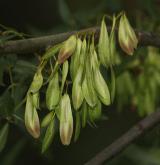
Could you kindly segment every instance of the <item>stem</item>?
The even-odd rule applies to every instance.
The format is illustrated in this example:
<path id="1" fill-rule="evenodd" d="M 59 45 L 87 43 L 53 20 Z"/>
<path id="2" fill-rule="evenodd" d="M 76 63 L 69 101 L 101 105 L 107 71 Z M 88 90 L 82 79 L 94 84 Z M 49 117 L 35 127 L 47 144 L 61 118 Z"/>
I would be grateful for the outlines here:
<path id="1" fill-rule="evenodd" d="M 87 165 L 100 165 L 104 163 L 104 162 L 113 158 L 117 155 L 122 151 L 130 144 L 136 139 L 142 135 L 148 130 L 154 128 L 158 123 L 159 125 L 160 119 L 160 110 L 157 110 L 157 111 L 146 117 L 139 122 L 127 132 L 124 134 L 114 142 L 101 151 L 94 157 L 86 163 L 84 164 Z"/>
<path id="2" fill-rule="evenodd" d="M 11 41 L 6 42 L 2 44 L 0 44 L 0 54 L 15 53 L 32 53 L 41 50 L 45 50 L 46 48 L 46 47 L 55 45 L 64 41 L 70 36 L 74 34 L 84 35 L 86 34 L 88 35 L 94 32 L 96 33 L 96 39 L 98 38 L 99 34 L 100 27 L 90 27 L 92 28 L 83 29 L 78 31 L 74 31 L 47 36 L 37 37 L 28 39 L 24 39 Z M 157 34 L 151 32 L 147 32 L 138 30 L 135 29 L 139 42 L 139 46 L 151 46 L 160 47 L 160 36 Z M 109 26 L 108 25 L 108 29 L 109 33 L 111 31 L 111 27 Z M 116 27 L 116 32 L 117 34 L 118 30 Z"/>

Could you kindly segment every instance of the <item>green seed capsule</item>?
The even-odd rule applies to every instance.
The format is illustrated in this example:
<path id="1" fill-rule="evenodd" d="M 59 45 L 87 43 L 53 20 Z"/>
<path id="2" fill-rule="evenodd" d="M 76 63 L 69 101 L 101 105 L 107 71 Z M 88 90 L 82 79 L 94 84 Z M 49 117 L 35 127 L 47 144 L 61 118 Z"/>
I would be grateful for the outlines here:
<path id="1" fill-rule="evenodd" d="M 93 107 L 89 107 L 89 109 L 88 113 L 90 121 L 93 123 L 101 118 L 102 114 L 102 108 L 101 110 L 102 106 L 101 108 L 101 103 L 99 100 L 96 106 L 92 108 Z"/>
<path id="2" fill-rule="evenodd" d="M 64 85 L 67 77 L 68 71 L 69 66 L 68 61 L 66 61 L 63 63 L 62 74 L 62 79 L 61 90 L 61 94 L 63 91 Z"/>
<path id="3" fill-rule="evenodd" d="M 59 102 L 60 96 L 60 90 L 59 83 L 58 72 L 56 72 L 54 76 L 50 81 L 46 92 L 46 103 L 47 107 L 49 110 L 53 110 L 55 107 Z"/>
<path id="4" fill-rule="evenodd" d="M 82 116 L 82 127 L 83 129 L 86 125 L 88 116 L 88 106 L 86 102 L 84 101 L 81 108 Z"/>
<path id="5" fill-rule="evenodd" d="M 62 96 L 60 106 L 60 136 L 62 144 L 67 145 L 71 144 L 70 143 L 73 131 L 73 121 L 72 112 L 71 108 L 70 99 L 68 95 L 69 94 L 64 94 L 66 95 Z"/>
<path id="6" fill-rule="evenodd" d="M 50 122 L 45 134 L 45 136 L 43 140 L 42 147 L 42 153 L 43 153 L 48 149 L 51 144 L 52 144 L 55 133 L 55 122 L 53 118 Z"/>
<path id="7" fill-rule="evenodd" d="M 28 131 L 34 138 L 38 138 L 40 135 L 40 129 L 39 118 L 36 110 L 33 104 L 33 99 L 31 94 L 28 94 L 27 97 L 25 112 L 25 125 Z"/>
<path id="8" fill-rule="evenodd" d="M 69 37 L 64 43 L 61 49 L 60 50 L 58 57 L 58 63 L 60 64 L 67 60 L 74 52 L 76 47 L 77 39 L 75 35 L 73 35 Z"/>
<path id="9" fill-rule="evenodd" d="M 80 56 L 82 44 L 82 41 L 79 39 L 77 39 L 77 44 L 75 52 L 71 57 L 70 72 L 72 80 L 74 80 L 75 77 L 78 69 L 77 65 L 78 67 L 80 63 Z"/>
<path id="10" fill-rule="evenodd" d="M 37 109 L 41 108 L 39 106 L 39 92 L 34 93 L 32 94 L 33 104 L 36 109 Z"/>
<path id="11" fill-rule="evenodd" d="M 89 59 L 87 60 L 86 61 L 86 66 L 85 71 L 86 71 L 84 79 L 82 85 L 82 91 L 85 99 L 88 104 L 92 107 L 94 107 L 96 104 L 98 99 L 97 96 L 96 92 L 94 88 L 93 81 L 93 75 L 91 73 L 92 71 L 91 70 L 90 59 Z"/>
<path id="12" fill-rule="evenodd" d="M 138 40 L 135 33 L 128 20 L 126 16 L 124 15 L 126 14 L 123 14 L 120 19 L 119 28 L 118 33 L 119 43 L 123 51 L 127 53 L 128 55 L 132 55 L 134 51 L 134 49 L 136 49 L 137 48 Z"/>
<path id="13" fill-rule="evenodd" d="M 83 101 L 84 97 L 82 91 L 82 85 L 81 87 L 82 80 L 83 68 L 80 66 L 77 72 L 77 74 L 73 83 L 72 92 L 72 100 L 74 109 L 77 110 L 79 109 Z"/>
<path id="14" fill-rule="evenodd" d="M 48 126 L 52 119 L 55 112 L 53 111 L 52 111 L 46 115 L 43 119 L 41 125 L 41 127 L 45 127 Z"/>
<path id="15" fill-rule="evenodd" d="M 35 93 L 39 91 L 39 90 L 42 86 L 43 82 L 43 78 L 42 74 L 40 70 L 38 70 L 35 74 L 32 82 L 29 90 L 31 93 Z"/>
<path id="16" fill-rule="evenodd" d="M 107 29 L 104 18 L 103 17 L 101 24 L 100 34 L 98 46 L 98 51 L 101 64 L 102 64 L 107 67 L 108 67 L 108 66 L 110 63 L 110 59 L 109 44 L 109 38 L 108 34 Z"/>
<path id="17" fill-rule="evenodd" d="M 76 114 L 76 121 L 75 132 L 74 141 L 75 143 L 78 139 L 80 134 L 81 126 L 81 121 L 80 116 L 81 118 L 80 114 L 81 113 L 77 111 Z"/>
<path id="18" fill-rule="evenodd" d="M 109 90 L 107 85 L 103 77 L 100 72 L 99 68 L 95 68 L 93 72 L 94 82 L 94 86 L 99 98 L 102 102 L 103 104 L 108 105 L 111 103 Z"/>

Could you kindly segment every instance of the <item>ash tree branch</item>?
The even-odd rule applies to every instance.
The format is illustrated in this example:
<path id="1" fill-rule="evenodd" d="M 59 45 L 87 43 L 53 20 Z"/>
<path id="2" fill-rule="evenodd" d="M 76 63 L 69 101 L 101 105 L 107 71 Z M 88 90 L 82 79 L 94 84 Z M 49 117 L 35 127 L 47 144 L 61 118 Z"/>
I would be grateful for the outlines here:
<path id="1" fill-rule="evenodd" d="M 32 53 L 37 51 L 46 49 L 49 46 L 57 44 L 67 39 L 70 35 L 78 33 L 79 34 L 83 34 L 88 33 L 86 34 L 91 34 L 94 32 L 98 38 L 100 27 L 92 27 L 90 28 L 84 29 L 79 31 L 75 31 L 57 34 L 55 35 L 45 36 L 33 38 L 18 40 L 9 41 L 0 45 L 0 54 L 15 53 Z M 139 42 L 139 46 L 151 46 L 160 47 L 160 36 L 151 32 L 147 32 L 136 30 L 135 29 Z M 112 27 L 108 27 L 108 31 L 110 31 Z M 116 31 L 117 33 L 117 28 Z"/>
<path id="2" fill-rule="evenodd" d="M 146 117 L 138 123 L 127 132 L 124 134 L 114 142 L 101 151 L 94 157 L 86 163 L 84 164 L 87 165 L 100 165 L 104 163 L 104 162 L 109 160 L 117 155 L 122 151 L 130 144 L 136 139 L 146 132 L 148 130 L 154 128 L 159 122 L 160 124 L 160 110 L 157 111 Z"/>

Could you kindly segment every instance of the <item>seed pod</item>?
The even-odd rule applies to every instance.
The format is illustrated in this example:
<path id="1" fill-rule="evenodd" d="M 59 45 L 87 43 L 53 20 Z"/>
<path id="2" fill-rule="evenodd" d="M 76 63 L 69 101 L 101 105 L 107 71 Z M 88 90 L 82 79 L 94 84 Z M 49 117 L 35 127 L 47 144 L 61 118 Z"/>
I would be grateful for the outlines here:
<path id="1" fill-rule="evenodd" d="M 86 125 L 88 116 L 88 106 L 86 102 L 84 101 L 81 108 L 82 116 L 82 127 L 83 129 Z"/>
<path id="2" fill-rule="evenodd" d="M 0 153 L 1 153 L 5 146 L 7 141 L 9 129 L 9 124 L 7 123 L 1 128 L 0 133 Z"/>
<path id="3" fill-rule="evenodd" d="M 72 100 L 74 109 L 77 110 L 79 109 L 83 101 L 84 97 L 82 91 L 82 85 L 81 87 L 82 80 L 83 68 L 84 67 L 80 66 L 77 72 L 75 79 L 73 83 L 72 92 Z"/>
<path id="4" fill-rule="evenodd" d="M 87 61 L 86 59 L 85 75 L 82 85 L 82 91 L 85 99 L 88 104 L 92 107 L 93 107 L 96 105 L 98 98 L 97 100 L 97 95 L 95 89 L 94 90 L 93 79 L 93 75 L 91 73 L 92 71 L 91 70 L 90 59 L 88 59 Z"/>
<path id="5" fill-rule="evenodd" d="M 63 63 L 62 74 L 62 79 L 61 90 L 61 94 L 63 91 L 64 85 L 67 77 L 69 65 L 68 67 L 68 61 L 66 61 Z"/>
<path id="6" fill-rule="evenodd" d="M 75 143 L 78 139 L 80 134 L 81 126 L 80 113 L 78 110 L 76 113 L 76 121 L 75 132 L 74 141 Z"/>
<path id="7" fill-rule="evenodd" d="M 75 35 L 73 35 L 69 37 L 64 43 L 61 49 L 60 50 L 58 57 L 58 63 L 60 64 L 64 62 L 66 60 L 74 53 L 76 46 L 77 39 Z"/>
<path id="8" fill-rule="evenodd" d="M 39 109 L 39 92 L 34 93 L 32 94 L 33 104 L 36 109 Z"/>
<path id="9" fill-rule="evenodd" d="M 95 107 L 89 107 L 89 109 L 88 113 L 90 121 L 93 123 L 98 120 L 99 120 L 102 115 L 102 108 L 101 110 L 102 106 L 101 108 L 101 103 L 99 100 L 97 104 Z"/>
<path id="10" fill-rule="evenodd" d="M 40 135 L 40 129 L 39 118 L 36 110 L 33 104 L 33 99 L 31 94 L 28 94 L 27 97 L 25 112 L 25 125 L 28 131 L 34 138 L 38 138 Z"/>
<path id="11" fill-rule="evenodd" d="M 100 34 L 98 46 L 98 51 L 101 64 L 102 64 L 107 67 L 108 67 L 108 66 L 110 63 L 110 59 L 109 44 L 109 38 L 106 25 L 105 22 L 105 17 L 103 17 L 101 24 Z"/>
<path id="12" fill-rule="evenodd" d="M 43 119 L 41 125 L 41 127 L 45 127 L 48 126 L 48 125 L 51 121 L 55 112 L 53 111 L 52 111 L 46 115 Z"/>
<path id="13" fill-rule="evenodd" d="M 108 105 L 109 105 L 111 101 L 110 99 L 110 95 L 108 87 L 103 77 L 100 72 L 99 68 L 95 68 L 93 72 L 94 82 L 94 86 L 99 98 L 102 102 L 103 104 Z"/>
<path id="14" fill-rule="evenodd" d="M 116 50 L 116 45 L 115 36 L 115 32 L 116 18 L 117 17 L 113 16 L 113 20 L 112 27 L 109 39 L 110 41 L 110 52 L 111 64 L 114 64 L 116 59 L 115 60 Z"/>
<path id="15" fill-rule="evenodd" d="M 87 46 L 86 38 L 85 38 L 82 43 L 81 53 L 80 56 L 80 60 L 79 58 L 80 62 L 80 64 L 83 68 L 84 66 L 86 56 Z M 76 65 L 75 67 L 77 67 Z"/>
<path id="16" fill-rule="evenodd" d="M 118 33 L 119 43 L 123 51 L 125 52 L 129 55 L 133 55 L 134 49 L 136 49 L 137 48 L 138 40 L 135 33 L 128 20 L 125 14 L 123 14 L 120 19 L 119 28 Z"/>
<path id="17" fill-rule="evenodd" d="M 43 78 L 42 74 L 40 70 L 38 70 L 35 74 L 32 82 L 29 90 L 31 93 L 35 93 L 38 92 L 41 87 L 43 83 Z"/>
<path id="18" fill-rule="evenodd" d="M 54 76 L 50 81 L 46 92 L 46 103 L 47 107 L 49 110 L 53 110 L 58 103 L 59 103 L 60 95 L 60 89 L 59 84 L 58 71 L 57 71 Z"/>
<path id="19" fill-rule="evenodd" d="M 70 99 L 68 95 L 69 94 L 65 94 L 62 98 L 61 100 L 60 107 L 60 136 L 62 144 L 67 145 L 71 144 L 70 143 L 73 131 L 73 121 L 72 112 L 71 108 Z"/>
<path id="20" fill-rule="evenodd" d="M 50 122 L 45 134 L 42 145 L 42 153 L 43 153 L 48 149 L 51 144 L 52 144 L 55 133 L 55 124 L 54 117 Z"/>
<path id="21" fill-rule="evenodd" d="M 74 80 L 75 76 L 77 72 L 77 67 L 78 69 L 77 65 L 78 67 L 80 63 L 80 56 L 82 44 L 82 42 L 78 37 L 77 42 L 77 44 L 75 52 L 71 57 L 70 72 L 72 80 Z"/>

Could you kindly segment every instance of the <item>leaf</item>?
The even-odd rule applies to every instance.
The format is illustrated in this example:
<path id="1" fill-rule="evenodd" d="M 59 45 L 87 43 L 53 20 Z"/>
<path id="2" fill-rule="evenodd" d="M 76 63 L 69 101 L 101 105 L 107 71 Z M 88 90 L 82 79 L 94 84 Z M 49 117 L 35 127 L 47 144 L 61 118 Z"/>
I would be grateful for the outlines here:
<path id="1" fill-rule="evenodd" d="M 9 130 L 9 124 L 7 123 L 1 128 L 0 133 L 0 151 L 1 153 L 4 148 L 6 144 Z"/>
<path id="2" fill-rule="evenodd" d="M 58 0 L 58 2 L 59 12 L 61 17 L 64 22 L 65 23 L 71 25 L 73 25 L 74 22 L 72 21 L 74 21 L 72 15 L 72 14 L 65 0 Z"/>
<path id="3" fill-rule="evenodd" d="M 50 122 L 50 123 L 47 129 L 43 140 L 42 147 L 42 153 L 44 153 L 49 147 L 53 141 L 53 140 L 55 133 L 55 124 L 54 117 Z"/>

